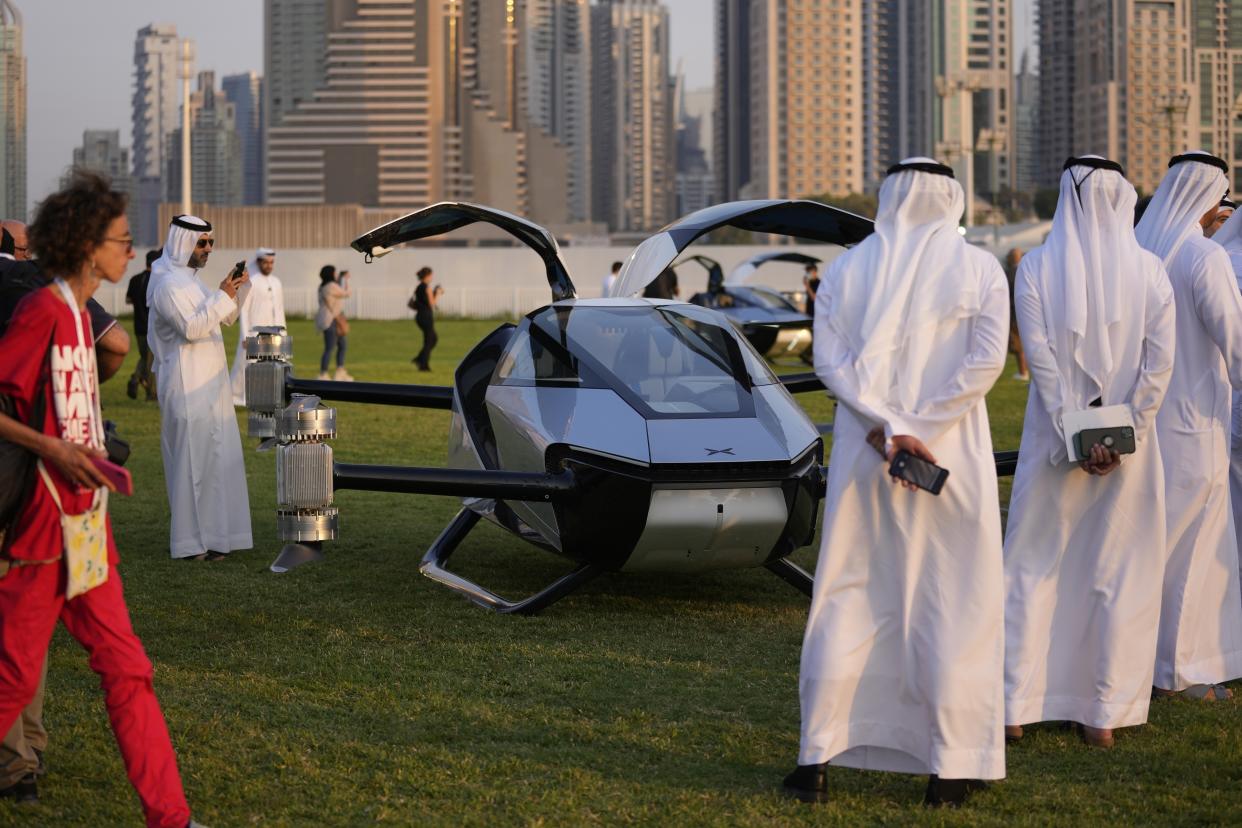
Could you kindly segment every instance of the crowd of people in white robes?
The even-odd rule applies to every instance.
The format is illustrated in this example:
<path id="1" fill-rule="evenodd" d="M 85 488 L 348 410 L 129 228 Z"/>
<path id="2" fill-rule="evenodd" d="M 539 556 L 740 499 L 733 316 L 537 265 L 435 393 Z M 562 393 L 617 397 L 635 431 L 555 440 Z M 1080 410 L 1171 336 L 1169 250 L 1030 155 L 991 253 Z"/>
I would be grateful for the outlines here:
<path id="1" fill-rule="evenodd" d="M 1135 228 L 1136 192 L 1119 165 L 1095 155 L 1070 159 L 1065 164 L 1053 226 L 1044 244 L 1022 258 L 1013 287 L 1013 307 L 1032 378 L 1004 538 L 985 397 L 1003 369 L 1009 336 L 1009 292 L 999 263 L 958 234 L 965 199 L 951 169 L 922 157 L 892 166 L 881 188 L 874 234 L 835 260 L 818 290 L 815 312 L 815 370 L 837 402 L 821 547 L 801 664 L 802 735 L 798 766 L 783 782 L 786 793 L 811 803 L 830 798 L 828 765 L 928 774 L 926 804 L 955 805 L 1005 773 L 1005 742 L 1023 738 L 1023 726 L 1046 721 L 1074 722 L 1088 745 L 1111 748 L 1115 729 L 1146 723 L 1152 697 L 1176 694 L 1208 701 L 1231 696 L 1222 683 L 1242 676 L 1242 603 L 1238 549 L 1242 499 L 1242 397 L 1230 391 L 1242 385 L 1242 215 L 1215 221 L 1228 187 L 1226 163 L 1204 152 L 1174 157 L 1167 175 Z M 1071 423 L 1112 412 L 1134 431 L 1134 453 L 1099 444 L 1075 447 Z M 901 451 L 951 470 L 938 497 L 890 477 L 890 464 Z"/>

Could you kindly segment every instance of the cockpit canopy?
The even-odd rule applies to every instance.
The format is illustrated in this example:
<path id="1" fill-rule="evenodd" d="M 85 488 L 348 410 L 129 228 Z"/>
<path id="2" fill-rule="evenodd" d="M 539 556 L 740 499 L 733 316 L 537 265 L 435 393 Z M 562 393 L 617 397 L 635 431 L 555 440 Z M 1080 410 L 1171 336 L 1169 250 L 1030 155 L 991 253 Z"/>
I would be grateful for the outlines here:
<path id="1" fill-rule="evenodd" d="M 671 418 L 748 417 L 754 414 L 751 388 L 778 383 L 762 359 L 732 325 L 707 309 L 682 304 L 597 305 L 563 301 L 536 311 L 523 319 L 498 365 L 491 384 L 581 388 L 610 388 L 647 419 Z"/>

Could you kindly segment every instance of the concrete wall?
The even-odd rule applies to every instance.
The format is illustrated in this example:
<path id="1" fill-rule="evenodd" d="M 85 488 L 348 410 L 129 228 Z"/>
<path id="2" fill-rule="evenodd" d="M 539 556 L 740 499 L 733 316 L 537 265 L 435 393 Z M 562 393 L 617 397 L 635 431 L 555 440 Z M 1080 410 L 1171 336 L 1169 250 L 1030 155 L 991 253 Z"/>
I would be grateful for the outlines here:
<path id="1" fill-rule="evenodd" d="M 360 319 L 398 319 L 414 317 L 405 305 L 416 285 L 415 271 L 426 264 L 435 270 L 433 281 L 446 287 L 439 306 L 443 315 L 472 317 L 519 316 L 550 302 L 544 267 L 535 253 L 523 247 L 401 249 L 365 265 L 361 255 L 349 248 L 279 250 L 275 272 L 283 282 L 287 314 L 312 316 L 317 307 L 318 272 L 324 263 L 350 270 L 352 296 L 345 307 L 348 317 Z M 632 249 L 616 247 L 567 247 L 561 252 L 581 298 L 598 297 L 612 261 L 626 260 Z M 774 249 L 766 246 L 694 245 L 688 251 L 717 259 L 726 273 L 751 256 Z M 801 290 L 801 266 L 779 262 L 765 265 L 751 281 L 783 290 Z M 235 261 L 252 257 L 255 251 L 223 248 L 215 250 L 208 265 L 200 274 L 206 285 L 216 287 Z M 683 299 L 706 288 L 706 272 L 694 262 L 678 268 Z M 114 314 L 129 313 L 123 299 L 128 278 L 115 286 L 102 285 L 95 297 Z M 830 260 L 843 250 L 834 246 L 813 245 L 789 248 Z M 130 274 L 138 272 L 137 259 Z"/>

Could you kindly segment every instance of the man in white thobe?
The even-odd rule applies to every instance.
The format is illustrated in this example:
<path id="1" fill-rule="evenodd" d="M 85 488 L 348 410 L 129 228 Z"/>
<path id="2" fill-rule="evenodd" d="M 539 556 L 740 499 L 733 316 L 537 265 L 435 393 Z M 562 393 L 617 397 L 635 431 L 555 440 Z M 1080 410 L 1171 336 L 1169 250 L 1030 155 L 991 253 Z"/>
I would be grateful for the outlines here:
<path id="1" fill-rule="evenodd" d="M 247 362 L 245 344 L 247 338 L 254 335 L 256 328 L 263 326 L 277 326 L 284 327 L 286 323 L 282 284 L 280 279 L 274 275 L 275 251 L 269 248 L 259 248 L 247 267 L 250 277 L 250 288 L 240 308 L 240 334 L 230 377 L 234 406 L 245 407 L 245 371 Z"/>
<path id="2" fill-rule="evenodd" d="M 1021 739 L 1023 724 L 1052 720 L 1078 722 L 1089 745 L 1111 747 L 1114 728 L 1143 724 L 1147 717 L 1160 611 L 1165 529 L 1163 466 L 1154 421 L 1172 374 L 1175 336 L 1173 294 L 1160 259 L 1140 247 L 1132 230 L 1136 194 L 1119 165 L 1095 156 L 1067 160 L 1052 229 L 1044 244 L 1024 256 L 1015 278 L 1015 312 L 1032 379 L 1011 499 L 1005 542 L 1006 615 L 1006 736 Z M 1098 403 L 1102 406 L 1128 406 L 1134 424 L 1136 453 L 1122 457 L 1110 452 L 1093 463 L 1077 463 L 1067 452 L 1061 417 Z"/>
<path id="3" fill-rule="evenodd" d="M 161 418 L 161 446 L 171 518 L 171 554 L 173 558 L 217 559 L 234 550 L 253 547 L 245 469 L 237 420 L 233 409 L 227 362 L 220 325 L 235 322 L 248 285 L 248 274 L 235 281 L 226 276 L 219 289 L 209 292 L 197 277 L 197 270 L 206 265 L 213 243 L 210 224 L 190 215 L 173 218 L 161 258 L 154 263 L 147 293 L 150 310 L 148 336 L 158 383 Z"/>
<path id="4" fill-rule="evenodd" d="M 1167 396 L 1156 420 L 1166 479 L 1167 552 L 1154 680 L 1159 696 L 1178 692 L 1206 701 L 1226 698 L 1231 694 L 1220 683 L 1242 676 L 1242 593 L 1239 588 L 1238 544 L 1228 492 L 1231 385 L 1242 388 L 1242 299 L 1227 255 L 1221 246 L 1203 235 L 1228 187 L 1227 165 L 1220 159 L 1202 152 L 1176 156 L 1136 231 L 1139 242 L 1163 260 L 1174 292 L 1176 309 L 1176 356 Z"/>
<path id="5" fill-rule="evenodd" d="M 1235 389 L 1232 396 L 1232 419 L 1230 439 L 1230 492 L 1235 529 L 1235 533 L 1238 537 L 1239 554 L 1242 558 L 1242 391 Z M 1242 291 L 1242 213 L 1235 211 L 1212 239 L 1223 247 L 1230 258 L 1231 264 L 1240 289 Z"/>
<path id="6" fill-rule="evenodd" d="M 951 169 L 928 159 L 911 159 L 890 169 L 881 189 L 875 233 L 834 261 L 817 295 L 815 322 L 815 371 L 838 400 L 824 514 L 823 538 L 802 654 L 800 681 L 802 729 L 798 768 L 784 780 L 785 792 L 806 802 L 827 798 L 826 764 L 931 775 L 925 801 L 931 804 L 958 804 L 983 781 L 1004 777 L 1002 565 L 998 490 L 984 396 L 1004 369 L 1009 330 L 1007 281 L 996 258 L 967 244 L 957 231 L 965 196 Z M 940 495 L 899 487 L 887 472 L 899 448 L 950 470 Z"/>

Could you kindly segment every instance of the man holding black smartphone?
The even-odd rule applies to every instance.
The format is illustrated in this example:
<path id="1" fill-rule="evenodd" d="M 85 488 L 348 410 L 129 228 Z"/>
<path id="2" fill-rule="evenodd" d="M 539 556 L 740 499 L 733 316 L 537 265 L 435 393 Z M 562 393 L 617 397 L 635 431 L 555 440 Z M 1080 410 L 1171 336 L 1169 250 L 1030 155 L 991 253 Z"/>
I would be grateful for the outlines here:
<path id="1" fill-rule="evenodd" d="M 178 559 L 218 560 L 234 550 L 252 547 L 251 520 L 240 436 L 234 411 L 227 360 L 220 325 L 236 322 L 250 284 L 244 261 L 236 263 L 214 292 L 207 291 L 196 272 L 207 265 L 214 243 L 211 224 L 190 215 L 173 218 L 162 257 L 154 263 L 148 291 L 150 313 L 148 339 L 154 358 L 162 422 L 161 445 L 171 518 L 171 556 Z"/>
<path id="2" fill-rule="evenodd" d="M 967 244 L 957 231 L 965 196 L 949 167 L 918 157 L 891 167 L 881 189 L 875 233 L 834 261 L 815 306 L 815 370 L 838 401 L 825 505 L 823 536 L 801 662 L 802 736 L 797 768 L 784 780 L 785 793 L 809 803 L 831 798 L 828 765 L 929 775 L 925 803 L 956 806 L 985 782 L 1005 776 L 1003 729 L 1003 582 L 998 494 L 985 397 L 1004 367 L 1008 334 L 1008 290 L 997 259 Z"/>

